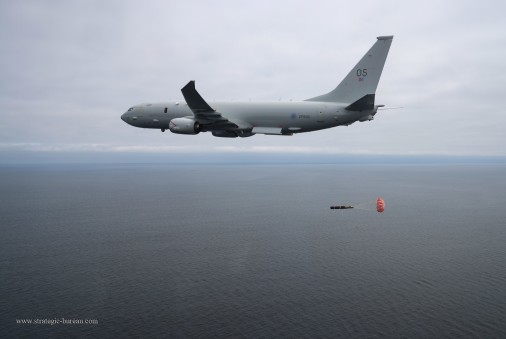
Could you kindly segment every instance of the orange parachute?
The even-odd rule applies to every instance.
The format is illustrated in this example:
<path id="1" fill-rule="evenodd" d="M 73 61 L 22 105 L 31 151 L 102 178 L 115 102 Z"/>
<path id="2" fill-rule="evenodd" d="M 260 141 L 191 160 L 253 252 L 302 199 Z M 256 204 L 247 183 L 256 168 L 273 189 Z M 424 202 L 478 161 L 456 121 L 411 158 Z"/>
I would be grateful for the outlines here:
<path id="1" fill-rule="evenodd" d="M 384 200 L 380 197 L 377 198 L 376 206 L 377 212 L 381 213 L 384 212 L 386 206 Z"/>

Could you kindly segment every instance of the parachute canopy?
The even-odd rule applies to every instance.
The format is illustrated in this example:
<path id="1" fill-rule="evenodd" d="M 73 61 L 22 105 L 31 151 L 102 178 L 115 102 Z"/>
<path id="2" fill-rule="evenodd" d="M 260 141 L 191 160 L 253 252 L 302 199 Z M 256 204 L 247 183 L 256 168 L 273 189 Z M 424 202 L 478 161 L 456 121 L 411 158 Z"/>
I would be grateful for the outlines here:
<path id="1" fill-rule="evenodd" d="M 384 212 L 385 208 L 385 204 L 384 200 L 380 197 L 377 198 L 376 206 L 377 212 L 381 213 Z"/>

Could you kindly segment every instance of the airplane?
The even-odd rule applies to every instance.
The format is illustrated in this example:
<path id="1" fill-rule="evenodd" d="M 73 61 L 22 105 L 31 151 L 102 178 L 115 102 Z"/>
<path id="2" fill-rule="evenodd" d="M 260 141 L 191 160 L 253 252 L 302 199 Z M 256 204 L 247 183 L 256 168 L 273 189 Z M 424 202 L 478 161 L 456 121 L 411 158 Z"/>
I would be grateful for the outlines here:
<path id="1" fill-rule="evenodd" d="M 195 89 L 195 81 L 191 81 L 181 89 L 185 102 L 144 103 L 129 108 L 120 118 L 134 127 L 168 130 L 177 134 L 195 135 L 201 132 L 211 132 L 213 136 L 231 138 L 252 136 L 256 134 L 273 135 L 288 135 L 325 129 L 343 125 L 347 126 L 357 121 L 362 122 L 373 120 L 378 109 L 385 105 L 375 105 L 375 92 L 394 36 L 380 36 L 369 50 L 334 90 L 322 95 L 296 102 L 214 102 L 210 106 Z"/>

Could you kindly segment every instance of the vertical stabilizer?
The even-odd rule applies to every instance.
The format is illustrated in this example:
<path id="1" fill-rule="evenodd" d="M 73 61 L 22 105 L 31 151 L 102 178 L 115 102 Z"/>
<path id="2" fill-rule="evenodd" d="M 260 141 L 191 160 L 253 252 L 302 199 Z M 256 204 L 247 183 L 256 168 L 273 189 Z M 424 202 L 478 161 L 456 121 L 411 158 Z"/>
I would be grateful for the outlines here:
<path id="1" fill-rule="evenodd" d="M 351 104 L 368 95 L 373 98 L 383 69 L 390 46 L 392 42 L 393 36 L 380 36 L 375 43 L 335 89 L 329 93 L 308 99 L 306 101 L 337 102 Z"/>

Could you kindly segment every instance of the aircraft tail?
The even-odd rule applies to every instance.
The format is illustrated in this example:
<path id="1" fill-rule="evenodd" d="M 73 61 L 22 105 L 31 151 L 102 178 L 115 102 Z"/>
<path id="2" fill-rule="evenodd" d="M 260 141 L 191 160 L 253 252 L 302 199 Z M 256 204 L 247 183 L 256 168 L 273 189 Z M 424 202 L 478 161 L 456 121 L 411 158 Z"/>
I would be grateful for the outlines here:
<path id="1" fill-rule="evenodd" d="M 380 36 L 375 43 L 335 89 L 329 93 L 308 99 L 306 101 L 336 102 L 345 103 L 349 105 L 346 109 L 353 110 L 372 109 L 374 106 L 374 96 L 386 59 L 393 37 L 394 36 Z"/>

